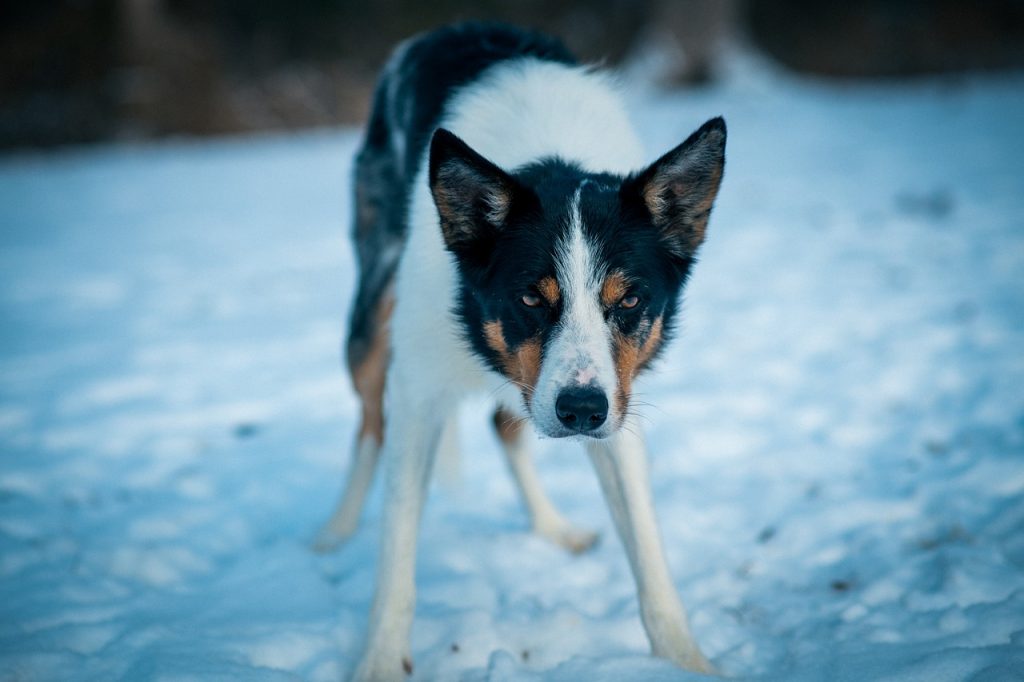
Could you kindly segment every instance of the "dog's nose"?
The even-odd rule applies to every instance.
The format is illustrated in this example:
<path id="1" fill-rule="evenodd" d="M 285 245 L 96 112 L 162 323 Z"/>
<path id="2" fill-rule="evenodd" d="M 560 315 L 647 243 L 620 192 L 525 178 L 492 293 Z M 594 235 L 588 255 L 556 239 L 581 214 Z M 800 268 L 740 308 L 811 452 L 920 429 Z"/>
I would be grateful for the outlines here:
<path id="1" fill-rule="evenodd" d="M 564 426 L 579 432 L 584 433 L 597 429 L 606 421 L 609 405 L 606 395 L 602 390 L 592 387 L 564 389 L 559 395 L 555 405 L 557 417 Z"/>

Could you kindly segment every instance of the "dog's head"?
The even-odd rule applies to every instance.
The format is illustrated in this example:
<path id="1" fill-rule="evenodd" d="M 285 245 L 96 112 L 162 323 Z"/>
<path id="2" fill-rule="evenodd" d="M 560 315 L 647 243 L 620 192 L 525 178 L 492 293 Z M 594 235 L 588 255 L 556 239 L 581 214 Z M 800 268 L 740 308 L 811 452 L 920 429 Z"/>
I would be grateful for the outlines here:
<path id="1" fill-rule="evenodd" d="M 553 157 L 516 169 L 501 170 L 447 130 L 436 130 L 430 148 L 429 181 L 446 245 L 457 261 L 460 283 L 457 312 L 474 352 L 520 389 L 527 410 L 541 434 L 553 437 L 582 435 L 603 439 L 618 430 L 629 412 L 633 378 L 655 358 L 672 331 L 679 297 L 704 234 L 723 171 L 727 127 L 720 117 L 703 124 L 690 138 L 643 170 L 626 177 L 591 173 Z"/>

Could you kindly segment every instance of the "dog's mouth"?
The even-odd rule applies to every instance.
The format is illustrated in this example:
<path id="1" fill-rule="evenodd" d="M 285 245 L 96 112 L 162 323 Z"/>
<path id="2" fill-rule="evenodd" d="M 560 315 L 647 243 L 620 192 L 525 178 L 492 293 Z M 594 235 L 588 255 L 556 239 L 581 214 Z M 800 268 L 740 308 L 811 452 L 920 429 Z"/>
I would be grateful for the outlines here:
<path id="1" fill-rule="evenodd" d="M 563 428 L 552 431 L 541 427 L 534 421 L 535 427 L 539 436 L 543 438 L 549 438 L 570 440 L 583 442 L 604 440 L 612 436 L 620 427 L 611 425 L 598 431 L 586 432 L 575 431 Z"/>
<path id="2" fill-rule="evenodd" d="M 614 434 L 614 430 L 603 434 L 571 432 L 567 431 L 566 432 L 548 437 L 577 442 L 585 443 L 591 441 L 600 441 L 605 440 Z"/>

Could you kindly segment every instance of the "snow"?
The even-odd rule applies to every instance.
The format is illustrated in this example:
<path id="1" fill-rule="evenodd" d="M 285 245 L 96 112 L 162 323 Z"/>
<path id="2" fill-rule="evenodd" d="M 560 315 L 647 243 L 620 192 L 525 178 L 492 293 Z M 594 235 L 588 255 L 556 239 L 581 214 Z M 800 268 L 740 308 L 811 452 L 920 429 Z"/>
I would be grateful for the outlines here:
<path id="1" fill-rule="evenodd" d="M 706 118 L 722 113 L 730 125 L 727 175 L 701 261 L 688 291 L 684 331 L 644 388 L 655 494 L 672 570 L 703 648 L 730 678 L 765 680 L 1024 680 L 1024 74 L 851 86 L 797 78 L 740 59 L 722 85 L 695 93 L 662 94 L 637 86 L 633 112 L 651 157 L 677 143 Z M 307 549 L 315 529 L 329 512 L 346 471 L 356 405 L 338 360 L 354 265 L 347 241 L 349 168 L 357 131 L 96 148 L 0 158 L 0 679 L 338 679 L 354 666 L 371 598 L 381 500 L 376 490 L 362 531 L 338 553 L 322 557 Z M 464 410 L 462 486 L 434 490 L 424 518 L 418 571 L 419 603 L 413 638 L 417 680 L 681 680 L 697 678 L 648 656 L 630 574 L 588 464 L 577 446 L 543 440 L 539 460 L 544 482 L 568 516 L 603 533 L 597 549 L 575 558 L 530 535 L 481 403 Z"/>

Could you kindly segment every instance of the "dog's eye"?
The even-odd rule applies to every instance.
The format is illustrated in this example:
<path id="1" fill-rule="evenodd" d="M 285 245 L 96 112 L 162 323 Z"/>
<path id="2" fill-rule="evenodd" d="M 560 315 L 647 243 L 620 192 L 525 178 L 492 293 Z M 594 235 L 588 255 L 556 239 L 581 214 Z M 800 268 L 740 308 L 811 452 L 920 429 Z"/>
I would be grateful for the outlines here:
<path id="1" fill-rule="evenodd" d="M 620 300 L 620 305 L 622 308 L 629 309 L 635 308 L 639 302 L 639 297 L 635 295 L 629 295 Z"/>
<path id="2" fill-rule="evenodd" d="M 542 302 L 540 297 L 529 294 L 524 294 L 521 298 L 522 303 L 528 307 L 535 308 L 540 306 Z"/>

